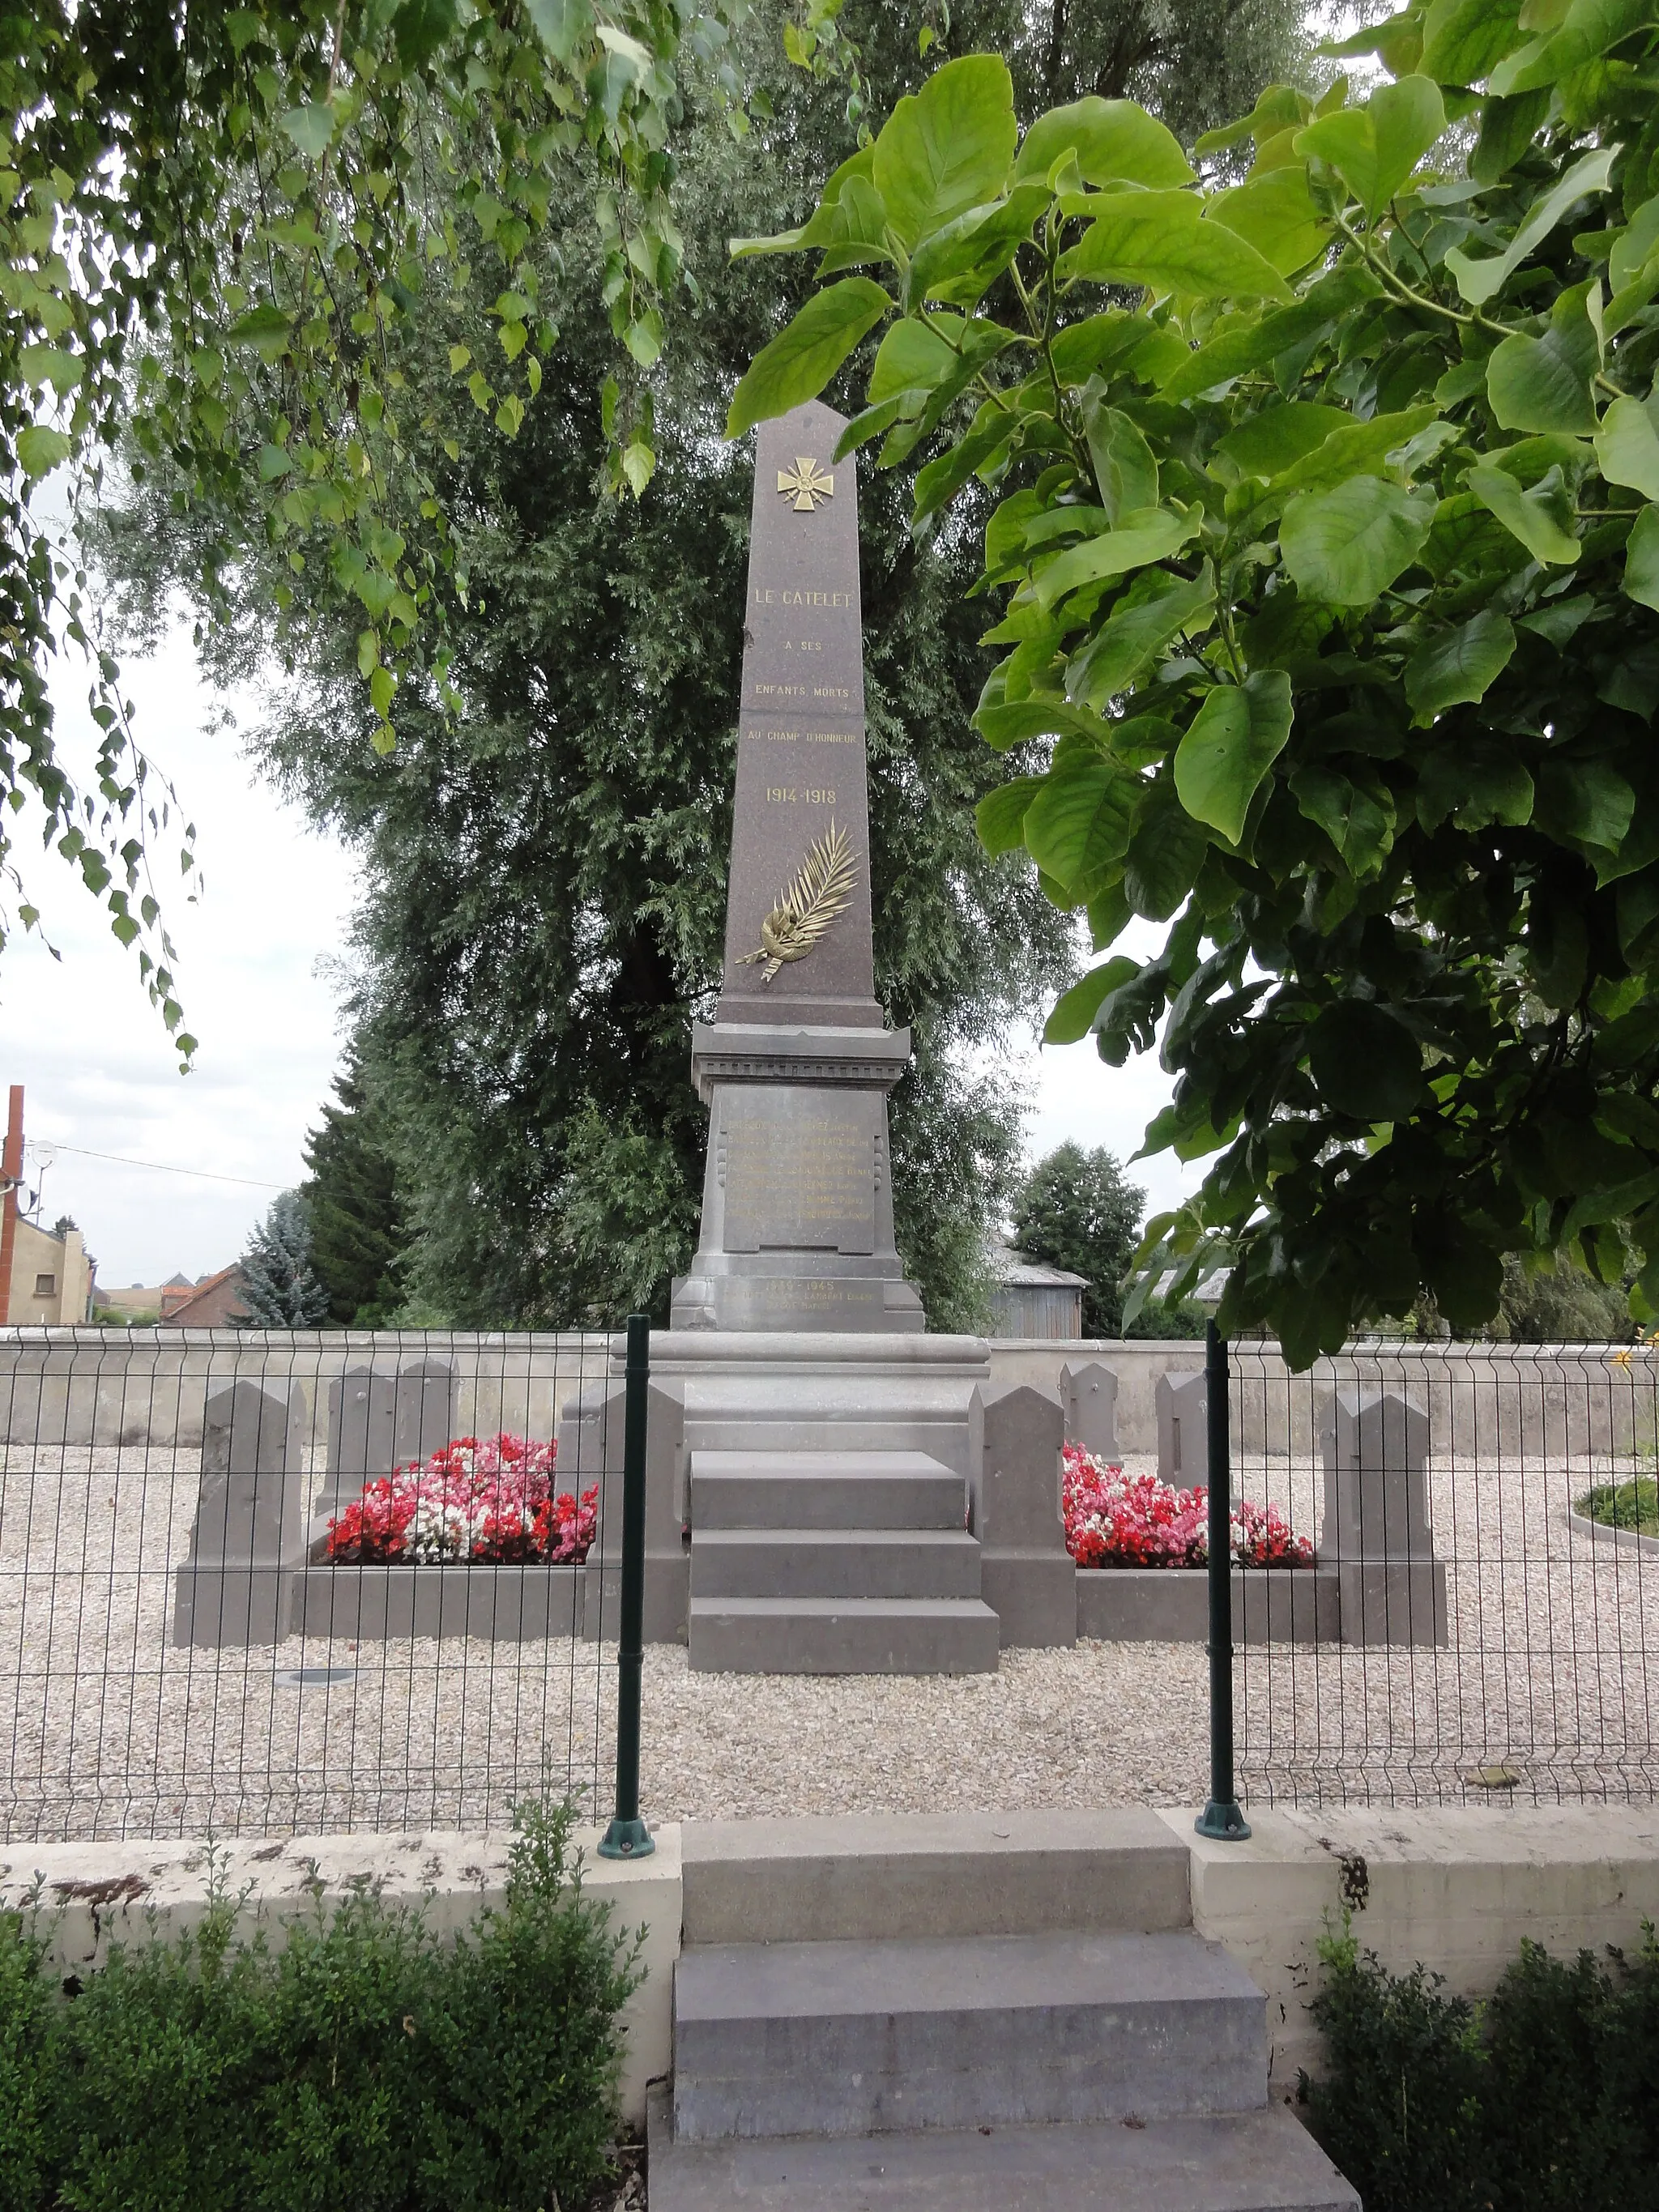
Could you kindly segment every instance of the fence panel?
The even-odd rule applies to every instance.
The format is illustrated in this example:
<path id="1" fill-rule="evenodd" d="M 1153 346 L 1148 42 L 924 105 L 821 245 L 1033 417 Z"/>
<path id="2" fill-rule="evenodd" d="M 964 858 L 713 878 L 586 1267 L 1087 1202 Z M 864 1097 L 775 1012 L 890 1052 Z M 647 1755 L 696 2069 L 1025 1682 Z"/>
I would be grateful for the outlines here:
<path id="1" fill-rule="evenodd" d="M 521 1797 L 571 1791 L 605 1805 L 615 1750 L 617 1574 L 621 1544 L 622 1369 L 601 1335 L 0 1330 L 0 1838 L 8 1843 L 112 1836 L 263 1835 L 503 1825 Z M 367 1532 L 353 1540 L 353 1510 L 374 1484 Z"/>
<path id="2" fill-rule="evenodd" d="M 1318 1569 L 1287 1568 L 1243 1590 L 1243 1607 L 1278 1603 L 1272 1634 L 1236 1617 L 1235 1717 L 1243 1801 L 1398 1802 L 1650 1799 L 1659 1771 L 1650 1717 L 1659 1676 L 1659 1519 L 1654 1486 L 1659 1366 L 1644 1348 L 1364 1344 L 1291 1377 L 1274 1349 L 1244 1342 L 1231 1346 L 1234 1496 L 1261 1508 L 1271 1504 L 1317 1552 Z M 1290 1608 L 1285 1595 L 1314 1571 L 1336 1601 Z M 1643 1524 L 1615 1528 L 1607 1514 Z"/>

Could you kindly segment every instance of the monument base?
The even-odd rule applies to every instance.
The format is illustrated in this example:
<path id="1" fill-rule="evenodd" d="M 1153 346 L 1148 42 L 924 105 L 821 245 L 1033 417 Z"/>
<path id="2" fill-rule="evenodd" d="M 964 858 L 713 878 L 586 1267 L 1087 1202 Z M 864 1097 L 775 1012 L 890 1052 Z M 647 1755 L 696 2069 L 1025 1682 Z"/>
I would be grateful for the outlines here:
<path id="1" fill-rule="evenodd" d="M 691 1274 L 674 1281 L 670 1322 L 673 1330 L 761 1331 L 789 1333 L 810 1331 L 876 1334 L 922 1332 L 926 1320 L 919 1295 L 912 1285 L 891 1273 L 827 1273 L 815 1254 L 806 1267 L 786 1271 L 777 1254 L 745 1264 L 742 1255 L 701 1254 Z"/>

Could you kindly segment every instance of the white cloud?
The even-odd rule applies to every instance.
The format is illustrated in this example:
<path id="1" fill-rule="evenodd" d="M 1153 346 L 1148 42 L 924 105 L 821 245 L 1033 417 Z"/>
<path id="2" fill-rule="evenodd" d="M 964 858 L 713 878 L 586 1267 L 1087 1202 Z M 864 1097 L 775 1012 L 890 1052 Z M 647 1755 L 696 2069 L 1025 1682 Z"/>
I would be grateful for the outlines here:
<path id="1" fill-rule="evenodd" d="M 177 872 L 178 835 L 167 830 L 154 838 L 156 886 L 179 955 L 175 970 L 188 1028 L 201 1040 L 195 1070 L 186 1077 L 139 981 L 136 955 L 120 947 L 70 868 L 24 833 L 19 848 L 29 890 L 63 960 L 52 960 L 39 935 L 13 937 L 0 972 L 0 1078 L 26 1085 L 27 1184 L 40 1188 L 43 1219 L 70 1212 L 81 1225 L 106 1285 L 203 1274 L 234 1259 L 275 1191 L 205 1180 L 205 1172 L 283 1188 L 301 1176 L 301 1139 L 327 1094 L 339 1047 L 336 988 L 318 973 L 319 960 L 339 951 L 356 890 L 353 860 L 340 845 L 316 835 L 255 775 L 233 734 L 216 727 L 220 703 L 198 673 L 187 629 L 180 629 L 153 659 L 128 663 L 123 678 L 140 742 L 174 783 L 187 818 L 196 821 L 204 887 L 199 905 L 187 905 Z M 54 674 L 60 745 L 78 769 L 91 757 L 84 675 L 71 647 Z M 51 1146 L 52 1143 L 193 1170 L 190 1176 L 125 1167 Z"/>

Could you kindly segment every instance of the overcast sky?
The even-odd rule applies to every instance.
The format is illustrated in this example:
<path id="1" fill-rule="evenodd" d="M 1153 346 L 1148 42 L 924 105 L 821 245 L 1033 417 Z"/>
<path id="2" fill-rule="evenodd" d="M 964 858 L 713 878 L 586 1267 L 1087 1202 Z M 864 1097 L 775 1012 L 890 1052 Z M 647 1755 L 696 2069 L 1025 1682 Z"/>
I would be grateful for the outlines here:
<path id="1" fill-rule="evenodd" d="M 19 846 L 30 891 L 63 959 L 53 961 L 38 936 L 15 937 L 0 961 L 0 1079 L 26 1085 L 27 1182 L 46 1225 L 67 1212 L 81 1225 L 106 1285 L 159 1283 L 179 1273 L 193 1279 L 234 1260 L 275 1192 L 302 1176 L 301 1141 L 327 1095 L 339 1051 L 338 983 L 326 965 L 340 951 L 355 893 L 352 859 L 258 781 L 216 720 L 183 627 L 162 653 L 125 670 L 141 740 L 174 782 L 198 830 L 205 891 L 196 907 L 171 889 L 177 840 L 157 841 L 158 882 L 179 952 L 177 972 L 188 1024 L 201 1042 L 194 1071 L 184 1077 L 136 969 L 67 866 L 25 833 Z M 1128 1155 L 1168 1092 L 1167 1080 L 1151 1060 L 1117 1072 L 1103 1065 L 1090 1043 L 1041 1052 L 1024 1040 L 1010 1054 L 1008 1077 L 1030 1091 L 1030 1149 L 1038 1156 L 1068 1137 Z M 79 768 L 90 754 L 84 678 L 71 653 L 54 681 L 61 741 Z M 1166 1158 L 1133 1170 L 1156 1206 L 1197 1178 Z"/>

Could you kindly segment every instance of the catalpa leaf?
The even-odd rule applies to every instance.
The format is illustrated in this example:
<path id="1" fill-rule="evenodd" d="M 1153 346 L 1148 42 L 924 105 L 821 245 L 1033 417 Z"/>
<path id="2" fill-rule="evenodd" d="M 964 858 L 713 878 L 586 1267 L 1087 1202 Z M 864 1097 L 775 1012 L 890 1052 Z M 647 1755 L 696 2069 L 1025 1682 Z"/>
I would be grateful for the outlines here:
<path id="1" fill-rule="evenodd" d="M 1431 492 L 1409 489 L 1384 478 L 1364 476 L 1324 492 L 1303 494 L 1287 507 L 1280 526 L 1280 548 L 1285 565 L 1304 597 L 1334 605 L 1369 606 L 1413 562 L 1428 535 L 1437 505 Z"/>
<path id="2" fill-rule="evenodd" d="M 1429 76 L 1412 75 L 1377 88 L 1364 108 L 1343 108 L 1315 120 L 1297 136 L 1294 150 L 1302 156 L 1317 155 L 1339 171 L 1372 221 L 1386 207 L 1447 125 L 1440 88 Z"/>
<path id="3" fill-rule="evenodd" d="M 1120 181 L 1151 189 L 1181 186 L 1192 181 L 1194 173 L 1174 134 L 1133 101 L 1091 96 L 1050 111 L 1035 122 L 1021 146 L 1015 167 L 1016 178 L 1044 179 L 1068 150 L 1075 154 L 1079 173 L 1085 183 L 1096 186 Z"/>
<path id="4" fill-rule="evenodd" d="M 1479 465 L 1467 471 L 1466 480 L 1470 492 L 1538 561 L 1563 566 L 1577 562 L 1582 546 L 1572 529 L 1572 501 L 1565 490 L 1559 465 L 1551 467 L 1535 486 L 1525 490 L 1505 469 Z"/>
<path id="5" fill-rule="evenodd" d="M 1208 693 L 1176 750 L 1174 782 L 1182 804 L 1194 819 L 1217 830 L 1233 844 L 1238 842 L 1255 793 L 1289 738 L 1292 713 L 1289 676 L 1280 669 L 1253 672 L 1244 685 L 1218 686 Z"/>
<path id="6" fill-rule="evenodd" d="M 1050 607 L 1074 589 L 1165 560 L 1200 530 L 1202 517 L 1198 509 L 1184 514 L 1161 508 L 1125 517 L 1123 526 L 1085 539 L 1082 544 L 1066 550 L 1033 577 L 1036 598 L 1044 607 Z"/>
<path id="7" fill-rule="evenodd" d="M 1417 722 L 1426 725 L 1453 704 L 1478 702 L 1510 659 L 1516 647 L 1515 629 L 1507 617 L 1489 607 L 1456 627 L 1428 640 L 1413 653 L 1405 669 L 1405 688 Z"/>
<path id="8" fill-rule="evenodd" d="M 1390 1012 L 1373 1003 L 1355 1000 L 1326 1007 L 1309 1030 L 1309 1066 L 1322 1100 L 1334 1111 L 1369 1124 L 1395 1123 L 1409 1118 L 1423 1092 L 1422 1053 L 1415 1038 Z"/>
<path id="9" fill-rule="evenodd" d="M 876 141 L 871 176 L 893 230 L 908 249 L 967 211 L 998 200 L 1006 186 L 1018 135 L 1012 81 L 1006 64 L 995 56 L 975 54 L 948 63 L 927 81 L 919 94 L 901 98 Z"/>
<path id="10" fill-rule="evenodd" d="M 1627 541 L 1621 589 L 1629 599 L 1659 612 L 1659 507 L 1648 504 L 1638 515 Z"/>
<path id="11" fill-rule="evenodd" d="M 1595 441 L 1598 465 L 1605 480 L 1633 488 L 1650 501 L 1659 500 L 1659 434 L 1645 404 L 1627 396 L 1613 401 L 1597 428 Z"/>
<path id="12" fill-rule="evenodd" d="M 1089 898 L 1111 866 L 1121 860 L 1127 846 L 1139 787 L 1137 779 L 1097 753 L 1087 752 L 1056 760 L 1024 817 L 1025 843 L 1036 866 L 1077 902 Z"/>
<path id="13" fill-rule="evenodd" d="M 882 287 L 867 278 L 852 276 L 809 297 L 787 327 L 762 349 L 739 382 L 728 414 L 726 435 L 731 441 L 762 420 L 777 416 L 817 396 L 855 346 L 894 304 Z"/>
<path id="14" fill-rule="evenodd" d="M 1185 191 L 1122 191 L 1067 204 L 1068 212 L 1089 211 L 1095 218 L 1079 242 L 1060 258 L 1061 275 L 1200 298 L 1287 298 L 1287 287 L 1273 266 L 1224 223 L 1206 218 L 1200 198 Z"/>

